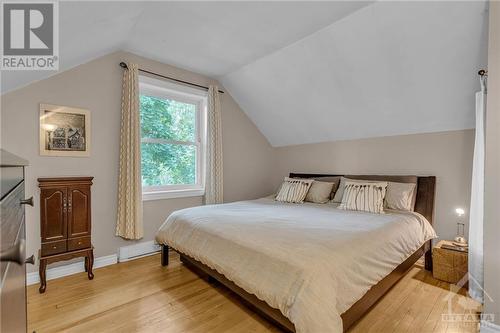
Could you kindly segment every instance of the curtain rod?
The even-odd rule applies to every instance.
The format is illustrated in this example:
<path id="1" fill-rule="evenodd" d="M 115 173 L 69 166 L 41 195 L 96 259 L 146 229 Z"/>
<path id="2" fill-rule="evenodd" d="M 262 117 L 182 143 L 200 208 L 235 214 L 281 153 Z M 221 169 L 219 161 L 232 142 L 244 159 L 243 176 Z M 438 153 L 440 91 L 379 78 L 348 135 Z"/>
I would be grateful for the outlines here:
<path id="1" fill-rule="evenodd" d="M 146 70 L 140 69 L 141 68 L 137 69 L 141 72 L 146 73 L 160 77 L 169 80 L 177 82 L 188 85 L 193 86 L 207 90 L 209 89 L 208 87 L 185 81 L 171 77 L 163 75 Z M 124 62 L 120 62 L 119 66 L 125 69 L 128 69 L 128 65 Z M 224 91 L 218 90 L 219 93 L 224 93 Z"/>
<path id="2" fill-rule="evenodd" d="M 483 69 L 482 69 L 478 71 L 478 75 L 482 76 L 486 76 L 488 75 L 488 71 Z"/>

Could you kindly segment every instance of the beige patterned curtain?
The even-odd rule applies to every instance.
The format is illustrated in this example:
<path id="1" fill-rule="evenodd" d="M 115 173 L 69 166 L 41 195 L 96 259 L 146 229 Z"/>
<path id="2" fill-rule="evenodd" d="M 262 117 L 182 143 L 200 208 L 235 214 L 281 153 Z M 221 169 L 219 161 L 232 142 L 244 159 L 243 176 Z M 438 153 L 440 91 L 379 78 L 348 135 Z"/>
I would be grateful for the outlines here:
<path id="1" fill-rule="evenodd" d="M 117 216 L 116 235 L 128 239 L 139 239 L 143 237 L 141 167 L 140 144 L 140 129 L 139 98 L 138 65 L 127 63 L 128 69 L 124 69 L 123 82 L 121 120 L 120 151 L 118 190 L 118 209 Z"/>
<path id="2" fill-rule="evenodd" d="M 208 93 L 207 126 L 207 159 L 205 183 L 205 204 L 218 204 L 223 202 L 223 167 L 222 144 L 222 120 L 220 98 L 217 86 L 210 86 Z"/>

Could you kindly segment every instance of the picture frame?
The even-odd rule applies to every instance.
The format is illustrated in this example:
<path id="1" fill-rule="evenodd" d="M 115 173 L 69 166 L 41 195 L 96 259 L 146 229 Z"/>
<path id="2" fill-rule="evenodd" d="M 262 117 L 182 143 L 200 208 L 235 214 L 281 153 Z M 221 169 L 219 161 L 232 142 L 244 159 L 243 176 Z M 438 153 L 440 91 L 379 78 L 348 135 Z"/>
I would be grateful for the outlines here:
<path id="1" fill-rule="evenodd" d="M 41 103 L 39 110 L 39 134 L 40 156 L 86 157 L 90 156 L 91 138 L 91 124 L 90 111 L 86 109 Z"/>

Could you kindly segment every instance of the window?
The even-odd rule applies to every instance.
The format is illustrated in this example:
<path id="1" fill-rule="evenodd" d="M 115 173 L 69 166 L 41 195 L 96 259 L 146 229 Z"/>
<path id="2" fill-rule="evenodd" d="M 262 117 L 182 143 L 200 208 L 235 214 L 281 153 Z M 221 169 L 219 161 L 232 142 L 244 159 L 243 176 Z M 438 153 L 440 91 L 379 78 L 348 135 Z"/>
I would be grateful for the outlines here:
<path id="1" fill-rule="evenodd" d="M 141 157 L 143 200 L 150 200 L 176 197 L 199 196 L 204 195 L 204 156 L 205 136 L 206 92 L 167 82 L 140 76 L 140 112 L 141 134 Z"/>

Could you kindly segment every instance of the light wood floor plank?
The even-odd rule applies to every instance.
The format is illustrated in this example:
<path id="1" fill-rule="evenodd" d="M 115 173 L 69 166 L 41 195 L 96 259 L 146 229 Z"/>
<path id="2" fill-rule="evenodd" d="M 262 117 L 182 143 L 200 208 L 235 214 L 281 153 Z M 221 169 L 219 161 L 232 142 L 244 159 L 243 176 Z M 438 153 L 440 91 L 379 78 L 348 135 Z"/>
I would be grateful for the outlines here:
<path id="1" fill-rule="evenodd" d="M 84 273 L 49 281 L 46 294 L 39 294 L 37 285 L 28 286 L 28 332 L 164 332 L 168 333 L 189 332 L 201 333 L 210 332 L 280 332 L 280 329 L 258 315 L 222 286 L 206 282 L 181 264 L 177 255 L 173 253 L 169 267 L 160 267 L 159 254 L 94 270 L 96 279 L 89 281 Z M 431 274 L 416 266 L 378 302 L 365 317 L 350 329 L 349 333 L 382 332 L 477 332 L 477 323 L 458 323 L 442 321 L 442 314 L 448 312 L 448 284 L 433 279 Z M 480 310 L 479 306 L 463 295 L 455 295 L 449 303 L 453 313 L 473 312 Z"/>

